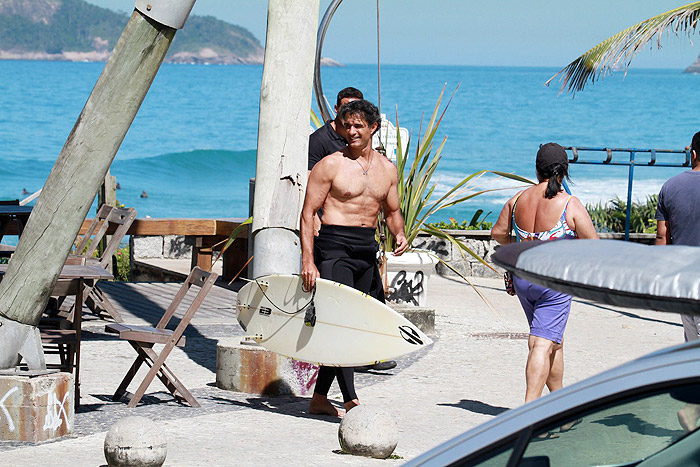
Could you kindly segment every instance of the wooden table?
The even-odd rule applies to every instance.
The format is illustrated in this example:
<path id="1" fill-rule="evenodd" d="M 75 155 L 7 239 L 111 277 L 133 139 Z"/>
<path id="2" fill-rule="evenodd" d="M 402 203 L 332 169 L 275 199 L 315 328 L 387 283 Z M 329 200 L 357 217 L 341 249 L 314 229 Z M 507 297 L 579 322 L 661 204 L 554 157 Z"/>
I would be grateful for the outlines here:
<path id="1" fill-rule="evenodd" d="M 109 280 L 113 279 L 113 275 L 103 268 L 99 266 L 91 265 L 64 265 L 59 276 L 60 281 L 79 279 L 82 279 L 86 284 L 90 281 L 105 280 Z M 9 267 L 8 264 L 0 264 L 0 281 Z"/>
<path id="2" fill-rule="evenodd" d="M 4 205 L 0 205 L 0 241 L 1 241 L 5 233 L 8 224 L 14 222 L 18 223 L 16 233 L 20 236 L 32 210 L 32 206 Z"/>
<path id="3" fill-rule="evenodd" d="M 82 305 L 85 300 L 83 292 L 87 286 L 93 286 L 99 280 L 108 280 L 113 279 L 113 275 L 100 266 L 88 265 L 64 265 L 51 295 L 62 297 L 72 295 L 76 297 L 71 329 L 41 329 L 42 343 L 60 344 L 67 345 L 75 345 L 75 358 L 74 362 L 75 372 L 75 407 L 79 406 L 80 390 L 80 347 L 81 343 Z M 4 276 L 9 264 L 0 264 L 0 281 Z"/>

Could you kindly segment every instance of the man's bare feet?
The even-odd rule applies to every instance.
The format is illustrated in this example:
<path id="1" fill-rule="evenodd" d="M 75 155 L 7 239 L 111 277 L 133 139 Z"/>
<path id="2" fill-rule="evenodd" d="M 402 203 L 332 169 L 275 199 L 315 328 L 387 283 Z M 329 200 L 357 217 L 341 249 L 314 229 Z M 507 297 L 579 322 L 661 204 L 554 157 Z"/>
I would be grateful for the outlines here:
<path id="1" fill-rule="evenodd" d="M 337 408 L 324 396 L 314 393 L 311 400 L 309 407 L 309 413 L 314 414 L 330 415 L 340 417 L 342 418 L 345 414 L 345 411 Z"/>
<path id="2" fill-rule="evenodd" d="M 687 433 L 696 429 L 698 420 L 700 417 L 700 405 L 692 404 L 686 404 L 677 414 L 679 422 L 682 427 Z"/>
<path id="3" fill-rule="evenodd" d="M 359 401 L 358 399 L 354 399 L 350 401 L 343 404 L 346 410 L 346 412 L 359 405 Z"/>

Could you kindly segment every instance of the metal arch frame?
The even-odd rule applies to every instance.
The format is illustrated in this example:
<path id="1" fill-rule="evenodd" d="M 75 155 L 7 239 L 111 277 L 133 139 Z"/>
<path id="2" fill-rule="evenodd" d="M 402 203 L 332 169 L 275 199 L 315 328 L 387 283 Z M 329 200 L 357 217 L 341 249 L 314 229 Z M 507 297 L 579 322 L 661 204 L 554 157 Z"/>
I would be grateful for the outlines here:
<path id="1" fill-rule="evenodd" d="M 319 26 L 317 37 L 313 86 L 316 99 L 323 121 L 325 122 L 332 119 L 332 118 L 324 97 L 321 81 L 321 59 L 323 43 L 327 29 L 334 14 L 342 0 L 332 0 L 323 17 Z"/>

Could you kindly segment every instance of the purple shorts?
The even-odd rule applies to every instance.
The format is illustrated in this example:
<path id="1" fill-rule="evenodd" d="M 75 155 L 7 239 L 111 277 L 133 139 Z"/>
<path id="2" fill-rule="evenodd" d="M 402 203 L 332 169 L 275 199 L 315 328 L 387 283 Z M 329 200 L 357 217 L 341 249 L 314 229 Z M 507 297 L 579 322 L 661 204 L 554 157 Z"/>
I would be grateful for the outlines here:
<path id="1" fill-rule="evenodd" d="M 572 297 L 532 283 L 513 275 L 514 288 L 527 317 L 531 335 L 547 339 L 559 344 L 562 342 L 563 336 L 571 305 Z"/>

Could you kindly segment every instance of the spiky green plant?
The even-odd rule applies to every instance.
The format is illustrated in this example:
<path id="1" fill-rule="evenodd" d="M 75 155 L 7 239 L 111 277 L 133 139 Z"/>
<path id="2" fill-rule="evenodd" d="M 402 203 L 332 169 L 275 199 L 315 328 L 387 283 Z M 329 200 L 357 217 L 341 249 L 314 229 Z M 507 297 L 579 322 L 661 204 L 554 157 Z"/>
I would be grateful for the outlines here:
<path id="1" fill-rule="evenodd" d="M 473 251 L 461 240 L 456 238 L 437 226 L 427 222 L 430 216 L 440 211 L 471 199 L 482 194 L 507 188 L 496 188 L 480 189 L 478 183 L 483 176 L 488 173 L 523 183 L 534 184 L 529 180 L 517 175 L 497 171 L 481 170 L 465 177 L 441 196 L 433 197 L 437 184 L 431 181 L 441 159 L 447 136 L 437 145 L 435 137 L 440 124 L 459 86 L 457 87 L 443 109 L 441 108 L 446 87 L 442 89 L 422 137 L 420 135 L 416 144 L 415 153 L 409 166 L 409 151 L 412 137 L 407 140 L 404 151 L 399 130 L 398 111 L 396 116 L 397 144 L 398 191 L 401 213 L 404 220 L 406 237 L 410 246 L 420 233 L 425 233 L 450 242 L 460 253 L 464 259 L 469 255 L 493 270 L 480 256 Z M 395 240 L 391 235 L 387 235 L 386 250 L 390 251 L 394 248 Z M 450 265 L 439 258 L 436 258 L 444 265 L 467 280 L 469 280 Z"/>
<path id="2" fill-rule="evenodd" d="M 600 43 L 576 59 L 547 81 L 545 85 L 549 85 L 558 75 L 562 84 L 560 90 L 574 93 L 582 90 L 589 81 L 593 83 L 598 78 L 603 78 L 619 66 L 627 70 L 634 55 L 656 37 L 657 47 L 661 48 L 660 41 L 664 31 L 670 31 L 677 35 L 681 32 L 691 33 L 696 31 L 700 14 L 700 2 L 694 2 L 666 12 L 648 19 L 626 29 Z"/>
<path id="3" fill-rule="evenodd" d="M 211 271 L 215 263 L 221 258 L 222 258 L 227 249 L 228 249 L 239 236 L 242 231 L 249 225 L 252 224 L 253 218 L 252 216 L 247 219 L 239 224 L 231 233 L 228 239 L 217 244 L 213 246 L 223 245 L 218 255 L 214 261 L 209 269 Z M 241 269 L 241 272 L 248 264 L 252 259 L 252 255 Z M 233 282 L 237 278 L 240 271 L 234 277 L 229 284 Z"/>
<path id="4" fill-rule="evenodd" d="M 625 232 L 626 214 L 627 205 L 626 201 L 617 197 L 605 203 L 586 204 L 586 208 L 598 232 Z M 656 224 L 655 215 L 658 203 L 658 195 L 649 195 L 644 202 L 632 202 L 630 221 L 630 232 L 635 233 L 656 233 Z"/>

